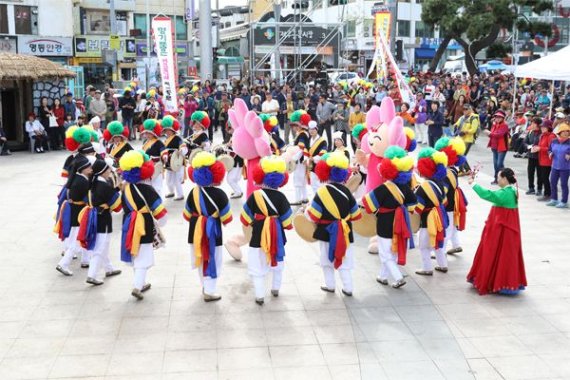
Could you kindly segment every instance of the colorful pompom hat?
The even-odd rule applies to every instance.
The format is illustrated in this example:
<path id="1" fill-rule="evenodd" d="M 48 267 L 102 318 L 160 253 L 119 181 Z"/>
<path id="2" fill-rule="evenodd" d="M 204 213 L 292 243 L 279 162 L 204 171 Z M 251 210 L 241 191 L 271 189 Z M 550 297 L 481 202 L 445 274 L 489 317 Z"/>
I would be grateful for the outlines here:
<path id="1" fill-rule="evenodd" d="M 413 172 L 414 164 L 413 158 L 409 156 L 406 150 L 397 146 L 389 146 L 384 153 L 384 156 L 379 166 L 379 170 L 382 177 L 383 178 L 398 184 L 407 184 L 411 181 Z"/>
<path id="2" fill-rule="evenodd" d="M 210 119 L 208 115 L 205 111 L 195 111 L 191 116 L 191 121 L 199 123 L 203 128 L 208 129 L 210 125 Z"/>
<path id="3" fill-rule="evenodd" d="M 448 160 L 447 155 L 443 152 L 438 151 L 430 147 L 426 147 L 419 152 L 417 164 L 417 168 L 420 175 L 425 178 L 439 181 L 445 178 L 447 174 L 447 168 Z"/>
<path id="4" fill-rule="evenodd" d="M 365 124 L 360 123 L 355 125 L 351 133 L 353 137 L 359 141 L 362 141 L 363 136 L 368 132 L 368 131 Z"/>
<path id="5" fill-rule="evenodd" d="M 464 141 L 459 137 L 452 138 L 446 137 L 442 137 L 436 141 L 434 148 L 438 151 L 445 153 L 448 159 L 448 166 L 459 166 L 463 165 L 466 161 L 465 153 L 466 147 Z"/>
<path id="6" fill-rule="evenodd" d="M 406 146 L 405 150 L 408 152 L 413 152 L 417 147 L 417 142 L 414 130 L 413 129 L 408 127 L 404 127 L 404 131 L 406 138 Z"/>
<path id="7" fill-rule="evenodd" d="M 264 128 L 268 133 L 272 133 L 277 126 L 278 125 L 278 121 L 277 117 L 269 114 L 268 114 L 263 113 L 258 115 L 261 119 L 263 123 Z"/>
<path id="8" fill-rule="evenodd" d="M 269 188 L 276 189 L 285 185 L 288 181 L 288 174 L 286 168 L 286 162 L 281 156 L 270 155 L 262 158 L 257 166 L 253 170 L 253 179 L 254 183 L 260 186 L 264 186 Z"/>
<path id="9" fill-rule="evenodd" d="M 306 111 L 302 110 L 297 110 L 292 113 L 289 119 L 291 123 L 293 123 L 297 124 L 303 128 L 308 129 L 308 124 L 311 120 L 310 116 Z"/>
<path id="10" fill-rule="evenodd" d="M 146 98 L 147 100 L 151 98 L 151 97 L 156 99 L 156 90 L 153 89 L 149 90 L 146 94 Z"/>
<path id="11" fill-rule="evenodd" d="M 126 129 L 121 122 L 117 121 L 112 121 L 114 122 L 109 123 L 103 133 L 103 136 L 106 142 L 110 141 L 113 137 L 120 137 L 124 139 L 128 139 L 129 135 L 129 131 L 127 127 Z"/>
<path id="12" fill-rule="evenodd" d="M 122 176 L 124 180 L 130 183 L 137 183 L 143 180 L 150 179 L 154 173 L 154 164 L 148 155 L 142 151 L 138 150 L 132 150 L 124 153 L 119 162 L 119 165 L 122 171 Z"/>
<path id="13" fill-rule="evenodd" d="M 169 129 L 177 133 L 180 129 L 180 125 L 179 121 L 173 116 L 171 115 L 167 115 L 162 119 L 161 124 L 163 131 Z"/>
<path id="14" fill-rule="evenodd" d="M 88 128 L 84 127 L 74 126 L 70 126 L 65 133 L 65 146 L 69 151 L 74 152 L 78 150 L 81 145 L 86 144 L 91 142 L 93 138 L 93 134 Z"/>
<path id="15" fill-rule="evenodd" d="M 222 162 L 217 160 L 214 154 L 202 151 L 196 154 L 196 156 L 192 159 L 191 164 L 188 169 L 188 175 L 191 181 L 202 187 L 211 186 L 216 186 L 222 183 L 226 172 L 225 167 Z"/>
<path id="16" fill-rule="evenodd" d="M 153 135 L 158 138 L 162 133 L 162 127 L 160 123 L 157 120 L 153 119 L 148 119 L 143 122 L 143 123 L 140 128 L 140 133 L 149 133 Z"/>
<path id="17" fill-rule="evenodd" d="M 349 169 L 349 160 L 342 152 L 332 152 L 330 153 L 325 153 L 318 162 L 315 167 L 315 173 L 321 182 L 345 183 L 348 179 L 350 174 Z"/>

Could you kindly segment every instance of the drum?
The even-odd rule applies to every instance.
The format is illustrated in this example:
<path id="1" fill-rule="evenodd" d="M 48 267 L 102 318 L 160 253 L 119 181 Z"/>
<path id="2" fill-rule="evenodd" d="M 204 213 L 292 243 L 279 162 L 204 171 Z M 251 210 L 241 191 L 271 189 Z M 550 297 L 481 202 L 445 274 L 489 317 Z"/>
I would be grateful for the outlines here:
<path id="1" fill-rule="evenodd" d="M 292 173 L 295 171 L 296 165 L 297 165 L 295 161 L 291 160 L 289 161 L 288 161 L 286 165 L 287 171 L 287 172 L 291 174 Z"/>
<path id="2" fill-rule="evenodd" d="M 193 159 L 196 155 L 198 153 L 203 151 L 203 149 L 201 148 L 195 148 L 189 153 L 189 157 L 188 161 L 191 166 L 191 164 Z"/>
<path id="3" fill-rule="evenodd" d="M 419 231 L 421 222 L 421 218 L 420 214 L 415 213 L 411 213 L 410 216 L 410 221 L 411 229 L 413 233 L 417 233 Z"/>
<path id="4" fill-rule="evenodd" d="M 182 168 L 184 165 L 184 157 L 180 152 L 179 150 L 174 150 L 170 156 L 169 163 L 170 169 L 175 172 Z"/>
<path id="5" fill-rule="evenodd" d="M 210 152 L 214 154 L 217 157 L 219 157 L 223 155 L 228 153 L 227 145 L 225 144 L 218 144 L 216 145 L 215 145 L 210 148 Z"/>
<path id="6" fill-rule="evenodd" d="M 223 154 L 218 157 L 218 161 L 222 162 L 222 163 L 226 169 L 226 172 L 228 172 L 233 169 L 234 165 L 234 158 L 227 154 Z"/>
<path id="7" fill-rule="evenodd" d="M 377 224 L 376 215 L 368 213 L 361 209 L 362 213 L 362 217 L 352 223 L 353 231 L 357 234 L 364 237 L 372 237 L 377 235 L 377 232 L 376 228 Z"/>
<path id="8" fill-rule="evenodd" d="M 346 183 L 346 187 L 350 190 L 351 193 L 355 193 L 360 185 L 362 181 L 362 174 L 358 172 L 354 172 L 350 177 Z"/>
<path id="9" fill-rule="evenodd" d="M 300 237 L 304 240 L 311 243 L 317 241 L 313 236 L 315 232 L 316 228 L 316 224 L 309 220 L 304 213 L 299 213 L 294 217 L 292 222 L 295 230 Z"/>

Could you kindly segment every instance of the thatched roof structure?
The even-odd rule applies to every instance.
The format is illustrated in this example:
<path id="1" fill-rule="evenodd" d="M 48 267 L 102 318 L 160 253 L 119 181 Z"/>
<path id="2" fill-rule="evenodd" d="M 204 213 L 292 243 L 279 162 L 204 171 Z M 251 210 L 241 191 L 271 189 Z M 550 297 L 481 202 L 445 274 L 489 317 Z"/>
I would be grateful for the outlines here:
<path id="1" fill-rule="evenodd" d="M 75 77 L 75 72 L 66 69 L 60 65 L 43 58 L 29 55 L 8 53 L 0 53 L 0 80 L 24 80 L 29 79 L 33 80 L 53 78 Z"/>

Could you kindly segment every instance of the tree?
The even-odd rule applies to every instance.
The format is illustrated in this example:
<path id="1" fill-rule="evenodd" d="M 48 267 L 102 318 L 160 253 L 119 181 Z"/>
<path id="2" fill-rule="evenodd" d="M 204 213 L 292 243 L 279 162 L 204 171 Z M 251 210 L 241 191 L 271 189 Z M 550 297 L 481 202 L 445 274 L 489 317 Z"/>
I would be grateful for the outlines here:
<path id="1" fill-rule="evenodd" d="M 552 1 L 546 0 L 425 0 L 422 9 L 422 21 L 433 28 L 438 27 L 443 39 L 430 65 L 429 71 L 434 71 L 451 39 L 455 39 L 463 48 L 465 55 L 465 60 L 468 71 L 472 76 L 477 70 L 475 57 L 479 52 L 495 43 L 501 29 L 512 30 L 514 24 L 522 32 L 526 32 L 533 38 L 538 33 L 549 36 L 551 32 L 549 23 L 533 21 L 523 17 L 521 11 L 523 7 L 531 9 L 535 14 L 540 14 L 547 10 L 552 9 L 553 5 Z"/>

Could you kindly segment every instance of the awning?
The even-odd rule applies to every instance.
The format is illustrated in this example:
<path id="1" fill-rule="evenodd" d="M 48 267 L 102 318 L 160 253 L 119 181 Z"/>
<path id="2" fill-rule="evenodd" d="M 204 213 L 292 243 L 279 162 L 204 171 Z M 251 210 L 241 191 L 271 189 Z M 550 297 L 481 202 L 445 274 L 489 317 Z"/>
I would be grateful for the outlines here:
<path id="1" fill-rule="evenodd" d="M 222 64 L 239 64 L 244 62 L 244 58 L 240 56 L 239 57 L 223 56 L 219 56 L 217 62 L 217 63 Z"/>
<path id="2" fill-rule="evenodd" d="M 435 55 L 435 49 L 427 48 L 415 48 L 415 58 L 418 59 L 432 59 Z"/>

